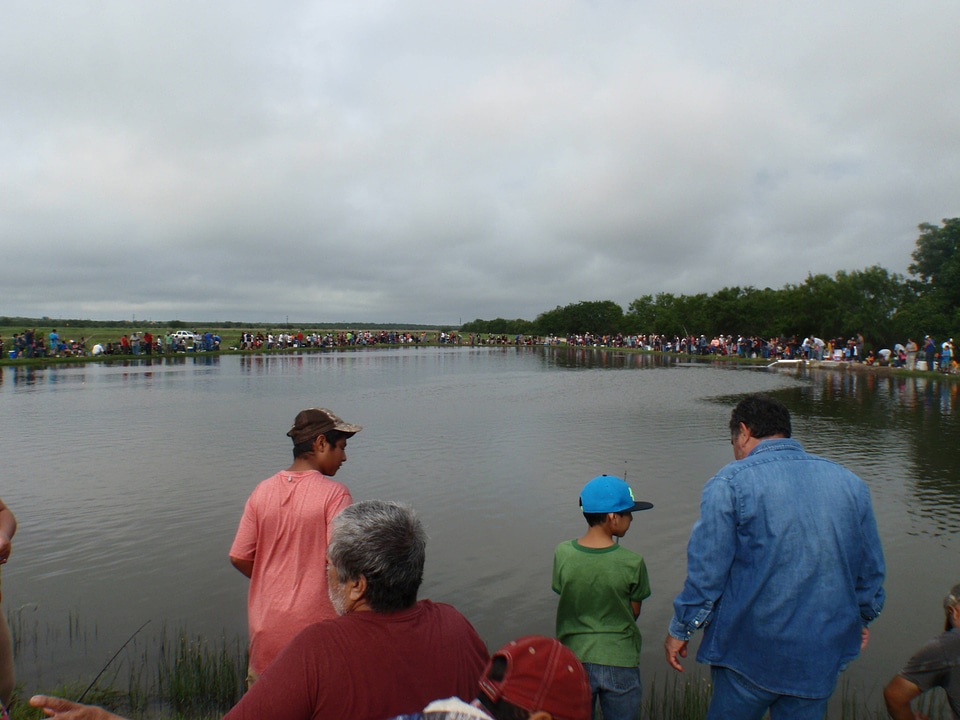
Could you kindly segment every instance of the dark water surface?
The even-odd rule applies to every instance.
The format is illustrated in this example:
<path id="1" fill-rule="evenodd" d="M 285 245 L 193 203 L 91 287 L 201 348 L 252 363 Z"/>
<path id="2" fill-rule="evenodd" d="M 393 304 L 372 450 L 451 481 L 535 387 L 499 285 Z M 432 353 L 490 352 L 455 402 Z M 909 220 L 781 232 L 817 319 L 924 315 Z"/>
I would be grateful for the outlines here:
<path id="1" fill-rule="evenodd" d="M 726 425 L 731 407 L 742 394 L 764 390 L 782 399 L 794 414 L 794 435 L 810 450 L 846 464 L 870 484 L 888 562 L 887 609 L 874 626 L 871 645 L 846 674 L 870 700 L 917 646 L 942 628 L 941 596 L 960 579 L 960 430 L 956 384 L 853 372 L 800 370 L 787 373 L 752 367 L 705 364 L 595 350 L 488 348 L 402 348 L 295 356 L 179 358 L 176 362 L 3 369 L 0 375 L 0 437 L 4 438 L 1 495 L 21 521 L 11 561 L 3 570 L 3 606 L 13 615 L 21 644 L 17 666 L 28 692 L 60 680 L 89 680 L 133 631 L 149 618 L 144 637 L 170 626 L 209 636 L 245 634 L 246 580 L 229 565 L 227 554 L 245 499 L 257 482 L 291 463 L 287 431 L 297 410 L 319 404 L 366 428 L 349 442 L 348 461 L 337 476 L 358 499 L 398 499 L 417 507 L 430 534 L 424 596 L 452 603 L 469 617 L 491 648 L 524 633 L 552 634 L 555 599 L 549 586 L 555 544 L 584 532 L 576 501 L 581 484 L 600 473 L 625 475 L 638 496 L 657 507 L 638 516 L 623 543 L 646 556 L 654 593 L 641 613 L 646 681 L 669 674 L 661 650 L 674 596 L 683 584 L 686 540 L 697 513 L 701 486 L 732 455 Z"/>

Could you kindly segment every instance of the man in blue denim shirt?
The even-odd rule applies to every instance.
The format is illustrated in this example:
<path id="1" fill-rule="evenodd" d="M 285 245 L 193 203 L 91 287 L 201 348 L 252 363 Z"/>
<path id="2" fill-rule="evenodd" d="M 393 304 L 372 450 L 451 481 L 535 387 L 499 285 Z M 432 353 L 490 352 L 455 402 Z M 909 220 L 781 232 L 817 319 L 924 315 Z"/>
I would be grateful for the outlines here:
<path id="1" fill-rule="evenodd" d="M 781 718 L 821 720 L 840 671 L 860 653 L 868 638 L 867 626 L 883 607 L 885 566 L 868 488 L 862 480 L 836 463 L 805 453 L 799 443 L 791 439 L 790 413 L 779 401 L 763 396 L 750 396 L 739 403 L 731 414 L 730 429 L 735 461 L 722 469 L 704 486 L 699 517 L 688 544 L 688 569 L 684 588 L 674 601 L 674 614 L 665 643 L 667 662 L 681 672 L 680 658 L 687 657 L 687 642 L 698 628 L 705 631 L 696 660 L 711 665 L 713 693 L 707 720 L 759 720 L 769 708 L 772 720 Z"/>

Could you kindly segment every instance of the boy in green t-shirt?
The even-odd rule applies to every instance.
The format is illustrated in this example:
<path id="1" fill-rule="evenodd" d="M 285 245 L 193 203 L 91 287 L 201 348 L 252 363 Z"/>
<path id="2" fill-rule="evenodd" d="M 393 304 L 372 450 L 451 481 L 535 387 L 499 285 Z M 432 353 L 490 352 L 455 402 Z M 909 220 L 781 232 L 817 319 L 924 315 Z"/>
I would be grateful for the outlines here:
<path id="1" fill-rule="evenodd" d="M 602 475 L 586 483 L 580 495 L 580 504 L 588 526 L 586 534 L 577 540 L 566 541 L 557 546 L 554 558 L 552 588 L 560 597 L 557 610 L 556 631 L 558 639 L 572 650 L 582 662 L 590 680 L 594 708 L 598 699 L 605 720 L 638 720 L 642 697 L 639 663 L 642 636 L 636 624 L 641 608 L 641 602 L 651 594 L 645 562 L 640 555 L 619 545 L 616 540 L 625 535 L 632 522 L 632 513 L 654 507 L 650 502 L 636 502 L 628 484 L 620 478 Z"/>

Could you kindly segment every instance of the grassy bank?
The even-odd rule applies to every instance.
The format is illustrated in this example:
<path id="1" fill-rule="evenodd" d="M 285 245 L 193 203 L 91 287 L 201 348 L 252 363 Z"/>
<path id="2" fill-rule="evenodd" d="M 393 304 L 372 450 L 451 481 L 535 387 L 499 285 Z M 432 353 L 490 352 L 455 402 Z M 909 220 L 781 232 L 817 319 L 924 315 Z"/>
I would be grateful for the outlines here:
<path id="1" fill-rule="evenodd" d="M 113 659 L 89 670 L 89 676 L 70 683 L 37 687 L 20 682 L 11 710 L 11 720 L 39 720 L 44 715 L 26 703 L 32 694 L 48 694 L 101 706 L 126 717 L 138 720 L 212 720 L 220 717 L 239 700 L 243 692 L 247 661 L 245 637 L 207 639 L 181 628 L 171 632 L 164 627 L 153 633 L 138 631 Z M 712 690 L 707 679 L 691 673 L 684 675 L 666 671 L 650 678 L 645 690 L 641 717 L 645 720 L 705 720 Z M 34 625 L 25 624 L 17 612 L 8 613 L 18 667 L 21 656 L 38 655 L 36 644 L 52 634 L 67 637 L 82 648 L 86 642 L 84 626 L 74 614 L 69 615 L 67 632 L 48 627 L 41 630 Z M 878 720 L 888 717 L 881 700 L 870 699 L 858 689 L 842 681 L 835 694 L 827 720 Z M 952 715 L 941 690 L 923 695 L 918 710 L 933 720 L 948 720 Z"/>
<path id="2" fill-rule="evenodd" d="M 44 718 L 44 713 L 26 704 L 32 694 L 53 695 L 100 706 L 129 718 L 204 720 L 220 717 L 236 704 L 243 692 L 247 669 L 246 640 L 239 637 L 209 639 L 183 630 L 169 631 L 164 627 L 159 633 L 125 647 L 114 658 L 92 671 L 89 679 L 46 687 L 26 687 L 24 683 L 18 683 L 10 714 L 12 720 Z M 15 655 L 26 646 L 18 637 L 15 619 L 10 617 Z"/>

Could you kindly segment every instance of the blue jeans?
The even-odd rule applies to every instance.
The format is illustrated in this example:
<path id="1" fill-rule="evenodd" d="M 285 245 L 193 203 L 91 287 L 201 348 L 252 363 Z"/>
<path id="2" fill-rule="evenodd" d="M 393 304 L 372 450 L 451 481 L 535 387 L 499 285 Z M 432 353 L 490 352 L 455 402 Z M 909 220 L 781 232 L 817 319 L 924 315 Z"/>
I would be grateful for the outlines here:
<path id="1" fill-rule="evenodd" d="M 707 720 L 760 720 L 769 708 L 771 720 L 823 720 L 829 698 L 804 698 L 788 695 L 779 695 L 765 690 L 755 685 L 743 676 L 729 669 L 719 666 L 711 666 L 711 676 L 713 687 L 713 692 L 707 715 Z"/>
<path id="2" fill-rule="evenodd" d="M 642 698 L 642 688 L 639 667 L 621 667 L 587 663 L 583 663 L 589 679 L 592 693 L 592 707 L 595 709 L 598 697 L 604 720 L 638 720 Z"/>

